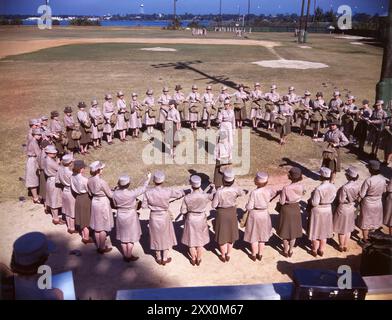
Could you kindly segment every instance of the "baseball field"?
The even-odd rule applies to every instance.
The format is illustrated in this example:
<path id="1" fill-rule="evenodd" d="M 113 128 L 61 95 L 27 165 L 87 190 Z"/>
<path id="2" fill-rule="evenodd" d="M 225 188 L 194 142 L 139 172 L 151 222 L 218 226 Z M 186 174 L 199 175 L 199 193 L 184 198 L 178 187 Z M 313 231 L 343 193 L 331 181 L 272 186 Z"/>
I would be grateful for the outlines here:
<path id="1" fill-rule="evenodd" d="M 270 84 L 276 84 L 280 93 L 286 93 L 289 86 L 294 85 L 299 96 L 309 89 L 313 95 L 320 90 L 328 102 L 335 89 L 354 95 L 360 104 L 363 98 L 374 102 L 376 84 L 379 79 L 382 60 L 382 48 L 372 43 L 371 39 L 355 39 L 326 34 L 311 34 L 305 47 L 298 45 L 291 33 L 252 33 L 241 39 L 230 33 L 210 33 L 205 37 L 192 37 L 190 31 L 167 31 L 156 29 L 124 28 L 60 27 L 42 31 L 35 27 L 0 27 L 0 96 L 1 102 L 0 151 L 0 232 L 3 236 L 0 246 L 0 261 L 8 264 L 14 240 L 21 234 L 34 230 L 43 231 L 57 244 L 58 249 L 48 260 L 56 272 L 73 269 L 77 294 L 80 299 L 112 299 L 116 290 L 133 288 L 262 283 L 290 281 L 291 271 L 297 265 L 334 268 L 344 263 L 358 269 L 360 248 L 352 240 L 349 253 L 340 253 L 330 245 L 323 260 L 311 257 L 305 250 L 310 245 L 304 238 L 290 261 L 280 255 L 280 243 L 276 235 L 271 240 L 262 262 L 255 263 L 246 257 L 247 247 L 240 240 L 231 263 L 221 265 L 211 244 L 200 268 L 191 267 L 186 257 L 186 250 L 180 246 L 173 251 L 173 263 L 164 267 L 155 264 L 148 248 L 147 212 L 142 211 L 141 217 L 144 236 L 140 245 L 136 245 L 136 254 L 142 258 L 132 266 L 124 264 L 117 249 L 104 257 L 98 256 L 93 248 L 82 244 L 76 235 L 68 235 L 65 228 L 51 225 L 49 216 L 45 216 L 43 208 L 30 203 L 23 181 L 26 156 L 24 151 L 29 119 L 47 115 L 53 110 L 61 112 L 68 104 L 75 109 L 79 101 L 89 102 L 97 98 L 101 107 L 106 93 L 114 94 L 121 90 L 129 102 L 131 92 L 137 92 L 142 99 L 147 88 L 152 88 L 157 98 L 165 85 L 173 92 L 176 84 L 181 84 L 186 95 L 193 84 L 197 84 L 201 94 L 209 83 L 217 96 L 221 86 L 226 85 L 232 93 L 237 85 L 242 83 L 252 88 L 255 81 L 261 83 L 263 92 L 269 91 Z M 304 167 L 308 195 L 318 183 L 314 173 L 320 166 L 323 145 L 294 133 L 289 136 L 287 145 L 279 146 L 278 134 L 261 130 L 250 133 L 250 139 L 245 144 L 250 149 L 250 166 L 248 173 L 238 178 L 238 184 L 248 189 L 252 188 L 252 177 L 258 169 L 270 172 L 272 185 L 281 186 L 287 182 L 286 173 L 292 164 Z M 139 138 L 105 147 L 83 158 L 88 163 L 98 159 L 106 163 L 104 178 L 114 187 L 120 174 L 128 173 L 136 184 L 146 172 L 161 169 L 167 174 L 167 184 L 181 187 L 186 184 L 192 170 L 212 179 L 214 164 L 147 164 L 142 161 L 142 151 L 150 144 L 149 140 Z M 355 163 L 361 168 L 362 180 L 366 174 L 365 166 L 348 149 L 343 156 L 343 167 Z M 269 67 L 263 67 L 255 62 L 275 60 Z M 337 179 L 338 187 L 344 183 L 342 172 Z M 312 63 L 323 63 L 323 68 L 310 68 Z M 175 227 L 180 237 L 182 225 L 180 220 Z M 180 204 L 178 200 L 172 207 L 177 215 Z M 244 207 L 245 198 L 239 202 Z M 276 211 L 272 216 L 276 220 Z"/>

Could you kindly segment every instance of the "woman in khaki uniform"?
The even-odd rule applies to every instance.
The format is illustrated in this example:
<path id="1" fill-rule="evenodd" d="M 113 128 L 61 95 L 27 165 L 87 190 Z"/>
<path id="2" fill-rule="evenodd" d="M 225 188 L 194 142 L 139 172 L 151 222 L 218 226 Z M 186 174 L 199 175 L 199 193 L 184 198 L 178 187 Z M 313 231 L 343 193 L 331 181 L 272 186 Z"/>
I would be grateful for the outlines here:
<path id="1" fill-rule="evenodd" d="M 363 239 L 359 242 L 364 245 L 368 240 L 368 235 L 370 230 L 375 230 L 382 226 L 383 222 L 383 209 L 382 198 L 383 194 L 386 190 L 386 180 L 380 173 L 380 162 L 376 160 L 370 160 L 368 166 L 371 176 L 364 181 L 361 187 L 359 195 L 360 199 L 360 213 L 358 221 L 358 225 L 362 231 L 363 235 Z"/>
<path id="2" fill-rule="evenodd" d="M 193 266 L 195 265 L 199 266 L 201 262 L 204 244 L 205 245 L 210 242 L 209 229 L 207 222 L 207 214 L 206 209 L 208 204 L 213 198 L 215 191 L 214 185 L 212 185 L 211 193 L 204 192 L 201 188 L 201 177 L 194 175 L 190 177 L 190 181 L 192 192 L 184 197 L 180 211 L 183 216 L 184 214 L 184 229 L 181 241 L 184 244 L 189 247 L 190 262 Z"/>
<path id="3" fill-rule="evenodd" d="M 103 114 L 105 122 L 104 126 L 103 133 L 106 134 L 107 143 L 110 145 L 114 143 L 113 141 L 113 137 L 117 120 L 115 119 L 116 115 L 116 112 L 115 107 L 112 100 L 112 95 L 110 94 L 106 94 L 105 97 L 105 101 L 103 105 Z"/>
<path id="4" fill-rule="evenodd" d="M 283 240 L 283 245 L 284 249 L 283 254 L 286 257 L 291 257 L 293 254 L 293 250 L 295 245 L 296 239 L 302 237 L 302 222 L 301 211 L 299 203 L 306 192 L 304 186 L 300 182 L 302 179 L 302 172 L 298 167 L 294 167 L 289 170 L 288 177 L 291 181 L 291 184 L 284 186 L 280 195 L 279 204 L 280 204 L 279 217 L 279 225 L 277 231 L 278 236 Z"/>
<path id="5" fill-rule="evenodd" d="M 270 238 L 272 235 L 272 225 L 270 215 L 268 211 L 269 202 L 277 195 L 277 191 L 266 186 L 268 182 L 268 174 L 264 172 L 258 172 L 255 177 L 254 182 L 257 187 L 256 189 L 251 191 L 246 207 L 249 214 L 246 224 L 244 239 L 247 242 L 251 244 L 251 255 L 248 255 L 252 261 L 261 260 L 265 244 Z"/>
<path id="6" fill-rule="evenodd" d="M 235 106 L 234 110 L 235 114 L 236 126 L 237 128 L 242 129 L 243 122 L 246 121 L 247 117 L 247 113 L 246 104 L 249 100 L 249 96 L 247 92 L 245 92 L 245 88 L 243 84 L 242 84 L 238 86 L 238 91 L 234 93 L 235 102 Z"/>
<path id="7" fill-rule="evenodd" d="M 83 160 L 75 160 L 73 166 L 73 174 L 71 177 L 71 189 L 75 196 L 75 223 L 79 228 L 81 232 L 82 238 L 82 243 L 87 244 L 95 242 L 90 238 L 90 230 L 89 230 L 91 218 L 91 198 L 88 192 L 88 178 L 84 176 L 85 164 Z"/>
<path id="8" fill-rule="evenodd" d="M 157 112 L 157 108 L 155 105 L 155 99 L 153 95 L 153 90 L 149 88 L 146 92 L 147 97 L 143 100 L 142 105 L 146 106 L 146 108 L 144 114 L 144 124 L 145 124 L 147 128 L 147 132 L 150 136 L 153 132 L 153 130 L 156 123 L 156 118 L 159 117 L 158 110 Z"/>
<path id="9" fill-rule="evenodd" d="M 78 105 L 79 110 L 77 113 L 77 118 L 80 125 L 79 127 L 81 133 L 81 137 L 79 141 L 80 147 L 80 152 L 82 155 L 89 154 L 88 147 L 88 146 L 91 142 L 91 137 L 90 133 L 92 132 L 92 125 L 88 112 L 84 109 L 86 109 L 86 105 L 85 102 L 79 102 Z"/>
<path id="10" fill-rule="evenodd" d="M 338 233 L 339 241 L 339 252 L 347 252 L 347 243 L 350 237 L 351 233 L 355 228 L 356 209 L 355 204 L 359 196 L 361 185 L 358 181 L 359 176 L 356 167 L 350 166 L 346 171 L 346 177 L 348 182 L 339 189 L 337 198 L 338 202 L 338 205 L 335 211 L 334 216 L 333 222 L 334 226 L 334 232 Z"/>
<path id="11" fill-rule="evenodd" d="M 126 134 L 129 127 L 129 117 L 128 119 L 129 112 L 127 108 L 126 102 L 124 98 L 124 93 L 120 90 L 117 94 L 118 99 L 117 102 L 117 115 L 118 113 L 116 129 L 119 133 L 120 141 L 123 142 L 127 141 Z"/>
<path id="12" fill-rule="evenodd" d="M 56 178 L 57 172 L 59 168 L 59 162 L 57 158 L 57 152 L 56 148 L 52 145 L 48 145 L 45 149 L 47 156 L 45 159 L 44 168 L 45 175 L 47 176 L 46 189 L 46 204 L 49 208 L 51 212 L 53 218 L 52 223 L 56 225 L 60 225 L 66 223 L 59 217 L 59 211 L 62 206 L 62 192 L 60 186 L 56 182 Z"/>
<path id="13" fill-rule="evenodd" d="M 61 164 L 57 172 L 56 181 L 61 186 L 62 190 L 62 213 L 66 216 L 66 220 L 68 228 L 67 232 L 71 234 L 76 233 L 75 226 L 75 198 L 72 192 L 71 187 L 71 180 L 72 172 L 71 167 L 74 160 L 72 154 L 65 154 L 62 158 Z"/>
<path id="14" fill-rule="evenodd" d="M 130 103 L 130 128 L 132 132 L 132 138 L 138 138 L 139 136 L 139 131 L 141 130 L 142 126 L 143 108 L 142 104 L 138 101 L 138 97 L 137 93 L 132 93 L 132 99 Z"/>
<path id="15" fill-rule="evenodd" d="M 72 107 L 68 106 L 64 108 L 64 125 L 66 130 L 67 140 L 67 147 L 68 151 L 75 152 L 77 152 L 79 148 L 79 140 L 74 140 L 72 137 L 72 133 L 76 128 L 74 119 L 72 113 L 73 112 Z"/>
<path id="16" fill-rule="evenodd" d="M 232 149 L 228 139 L 228 135 L 226 131 L 219 131 L 218 135 L 218 142 L 215 147 L 214 154 L 216 162 L 214 173 L 214 185 L 219 188 L 223 185 L 223 172 L 231 166 L 232 156 Z"/>
<path id="17" fill-rule="evenodd" d="M 38 189 L 40 181 L 39 179 L 38 170 L 39 166 L 38 161 L 39 156 L 40 158 L 41 150 L 39 144 L 40 139 L 41 141 L 42 135 L 41 131 L 38 127 L 32 130 L 32 138 L 28 144 L 26 152 L 27 153 L 27 157 L 25 175 L 25 185 L 31 193 L 34 203 L 40 203 L 41 201 L 38 194 Z"/>
<path id="18" fill-rule="evenodd" d="M 54 145 L 58 151 L 59 156 L 63 155 L 65 151 L 64 148 L 65 143 L 64 134 L 65 131 L 62 123 L 59 119 L 59 112 L 57 111 L 52 111 L 51 114 L 50 130 L 51 134 L 51 139 Z"/>
<path id="19" fill-rule="evenodd" d="M 239 238 L 237 215 L 237 209 L 236 202 L 237 198 L 246 194 L 245 191 L 235 186 L 233 186 L 235 178 L 233 170 L 229 169 L 224 171 L 223 183 L 223 187 L 219 188 L 215 194 L 212 203 L 212 208 L 216 208 L 217 212 L 214 229 L 215 233 L 215 241 L 219 244 L 220 254 L 219 259 L 223 262 L 227 262 L 230 260 L 230 256 L 234 242 Z"/>
<path id="20" fill-rule="evenodd" d="M 105 165 L 99 161 L 94 161 L 90 166 L 90 170 L 91 176 L 88 180 L 87 184 L 89 193 L 92 195 L 91 216 L 90 227 L 95 231 L 95 238 L 97 245 L 97 251 L 100 255 L 106 253 L 112 250 L 112 248 L 107 246 L 106 245 L 107 234 L 111 231 L 114 226 L 114 221 L 111 206 L 109 198 L 112 198 L 113 193 L 106 181 L 101 178 Z"/>
<path id="21" fill-rule="evenodd" d="M 113 202 L 117 210 L 116 229 L 116 237 L 121 243 L 123 254 L 123 260 L 126 262 L 136 261 L 139 257 L 132 255 L 134 244 L 139 241 L 142 233 L 139 219 L 138 208 L 138 200 L 137 198 L 145 193 L 151 177 L 151 173 L 148 173 L 143 185 L 137 188 L 130 190 L 128 189 L 131 181 L 130 177 L 126 175 L 121 176 L 118 181 L 118 187 L 113 193 Z"/>
<path id="22" fill-rule="evenodd" d="M 102 141 L 104 122 L 103 114 L 102 113 L 98 106 L 98 101 L 94 99 L 91 103 L 91 108 L 89 112 L 89 115 L 91 120 L 92 126 L 92 130 L 91 137 L 93 141 L 93 149 L 102 148 Z"/>
<path id="23" fill-rule="evenodd" d="M 310 201 L 311 207 L 309 222 L 308 234 L 309 238 L 312 242 L 312 248 L 311 253 L 314 257 L 323 256 L 325 247 L 328 239 L 333 237 L 333 227 L 332 204 L 336 196 L 336 187 L 329 181 L 332 173 L 330 169 L 323 167 L 320 170 L 320 178 L 322 182 L 312 193 Z"/>
<path id="24" fill-rule="evenodd" d="M 175 190 L 171 188 L 166 188 L 162 186 L 165 180 L 164 172 L 158 171 L 154 173 L 153 180 L 155 187 L 151 188 L 144 193 L 143 204 L 143 208 L 148 208 L 150 211 L 149 227 L 150 243 L 150 248 L 155 251 L 156 257 L 155 261 L 161 265 L 165 265 L 171 262 L 171 257 L 168 257 L 169 251 L 177 243 L 171 216 L 169 209 L 169 204 L 171 199 L 178 199 L 184 196 L 184 192 L 180 190 Z"/>

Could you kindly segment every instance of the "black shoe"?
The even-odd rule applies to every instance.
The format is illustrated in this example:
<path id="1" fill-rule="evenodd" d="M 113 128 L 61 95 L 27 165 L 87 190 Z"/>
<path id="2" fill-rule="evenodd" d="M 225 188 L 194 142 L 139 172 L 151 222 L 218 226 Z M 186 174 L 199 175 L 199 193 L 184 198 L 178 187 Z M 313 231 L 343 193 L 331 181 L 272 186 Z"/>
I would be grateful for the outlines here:
<path id="1" fill-rule="evenodd" d="M 256 256 L 249 254 L 248 256 L 251 260 L 255 262 L 257 260 Z"/>
<path id="2" fill-rule="evenodd" d="M 256 256 L 257 260 L 261 261 L 262 259 L 262 255 L 256 254 Z"/>

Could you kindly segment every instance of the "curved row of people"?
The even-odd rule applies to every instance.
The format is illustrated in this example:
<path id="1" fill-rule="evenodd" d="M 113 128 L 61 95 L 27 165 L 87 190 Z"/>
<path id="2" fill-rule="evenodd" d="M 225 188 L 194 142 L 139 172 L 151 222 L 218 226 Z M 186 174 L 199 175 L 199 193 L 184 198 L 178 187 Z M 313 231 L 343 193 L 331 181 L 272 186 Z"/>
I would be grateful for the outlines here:
<path id="1" fill-rule="evenodd" d="M 170 262 L 169 250 L 177 244 L 170 207 L 172 201 L 182 199 L 180 214 L 185 216 L 183 234 L 180 242 L 189 247 L 189 253 L 192 265 L 200 265 L 202 256 L 203 248 L 210 240 L 207 221 L 209 202 L 216 213 L 214 223 L 215 240 L 221 253 L 219 259 L 223 262 L 229 262 L 234 242 L 239 239 L 239 231 L 237 213 L 238 199 L 249 193 L 246 207 L 247 213 L 244 218 L 245 231 L 244 240 L 251 245 L 251 260 L 261 260 L 265 244 L 273 234 L 269 207 L 272 200 L 279 195 L 279 223 L 276 234 L 283 240 L 285 257 L 292 256 L 296 238 L 302 237 L 302 212 L 299 203 L 304 200 L 305 190 L 302 180 L 302 171 L 294 166 L 289 172 L 290 184 L 279 190 L 268 185 L 268 173 L 258 171 L 254 180 L 256 188 L 249 192 L 236 186 L 233 169 L 226 169 L 223 174 L 223 185 L 217 189 L 212 184 L 208 190 L 201 190 L 201 176 L 194 175 L 190 177 L 191 190 L 181 190 L 164 186 L 165 175 L 161 170 L 153 174 L 153 186 L 149 187 L 151 174 L 148 174 L 143 183 L 136 188 L 130 189 L 131 178 L 126 175 L 120 177 L 116 188 L 112 189 L 103 178 L 104 164 L 97 160 L 90 164 L 90 178 L 85 175 L 86 166 L 83 160 L 74 160 L 72 154 L 63 155 L 61 162 L 56 158 L 57 152 L 55 146 L 49 145 L 45 148 L 44 170 L 47 177 L 46 186 L 46 205 L 53 217 L 53 224 L 64 224 L 60 214 L 65 215 L 69 234 L 77 233 L 76 226 L 78 226 L 82 236 L 82 242 L 86 244 L 96 242 L 98 253 L 103 254 L 110 251 L 111 247 L 107 246 L 107 237 L 114 227 L 113 209 L 116 209 L 116 237 L 121 243 L 124 258 L 127 262 L 137 260 L 133 253 L 133 246 L 142 237 L 138 211 L 141 208 L 149 209 L 149 231 L 150 247 L 155 253 L 157 263 L 164 265 Z M 308 201 L 308 220 L 307 234 L 312 243 L 311 255 L 316 256 L 323 256 L 327 239 L 338 233 L 340 250 L 346 252 L 348 239 L 355 226 L 357 203 L 361 204 L 357 224 L 363 233 L 362 243 L 368 241 L 368 231 L 382 227 L 383 222 L 392 231 L 392 180 L 388 182 L 380 173 L 380 162 L 373 160 L 368 165 L 370 176 L 360 183 L 357 168 L 349 167 L 346 171 L 347 183 L 338 190 L 330 181 L 331 170 L 325 167 L 320 168 L 321 184 L 314 189 Z M 384 205 L 382 198 L 386 192 Z M 89 233 L 92 229 L 94 233 L 94 237 Z"/>

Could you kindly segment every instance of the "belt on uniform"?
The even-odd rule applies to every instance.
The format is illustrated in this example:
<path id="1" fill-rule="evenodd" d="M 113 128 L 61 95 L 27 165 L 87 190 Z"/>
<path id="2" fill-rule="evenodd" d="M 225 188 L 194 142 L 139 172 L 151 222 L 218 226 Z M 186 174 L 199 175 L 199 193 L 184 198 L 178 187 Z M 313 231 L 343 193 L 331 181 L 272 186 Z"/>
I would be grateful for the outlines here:
<path id="1" fill-rule="evenodd" d="M 106 197 L 106 195 L 93 195 L 93 198 L 102 198 Z"/>
<path id="2" fill-rule="evenodd" d="M 317 206 L 315 207 L 320 207 L 324 208 L 329 207 L 332 205 L 330 204 L 320 204 Z"/>
<path id="3" fill-rule="evenodd" d="M 31 158 L 29 157 L 33 158 L 36 158 L 38 156 L 34 155 L 28 155 L 27 157 Z"/>
<path id="4" fill-rule="evenodd" d="M 263 208 L 254 208 L 250 210 L 266 210 L 269 208 L 267 207 Z"/>
<path id="5" fill-rule="evenodd" d="M 151 213 L 156 213 L 157 211 L 157 213 L 161 212 L 165 212 L 169 210 L 167 209 L 164 209 L 160 210 L 151 210 Z"/>

